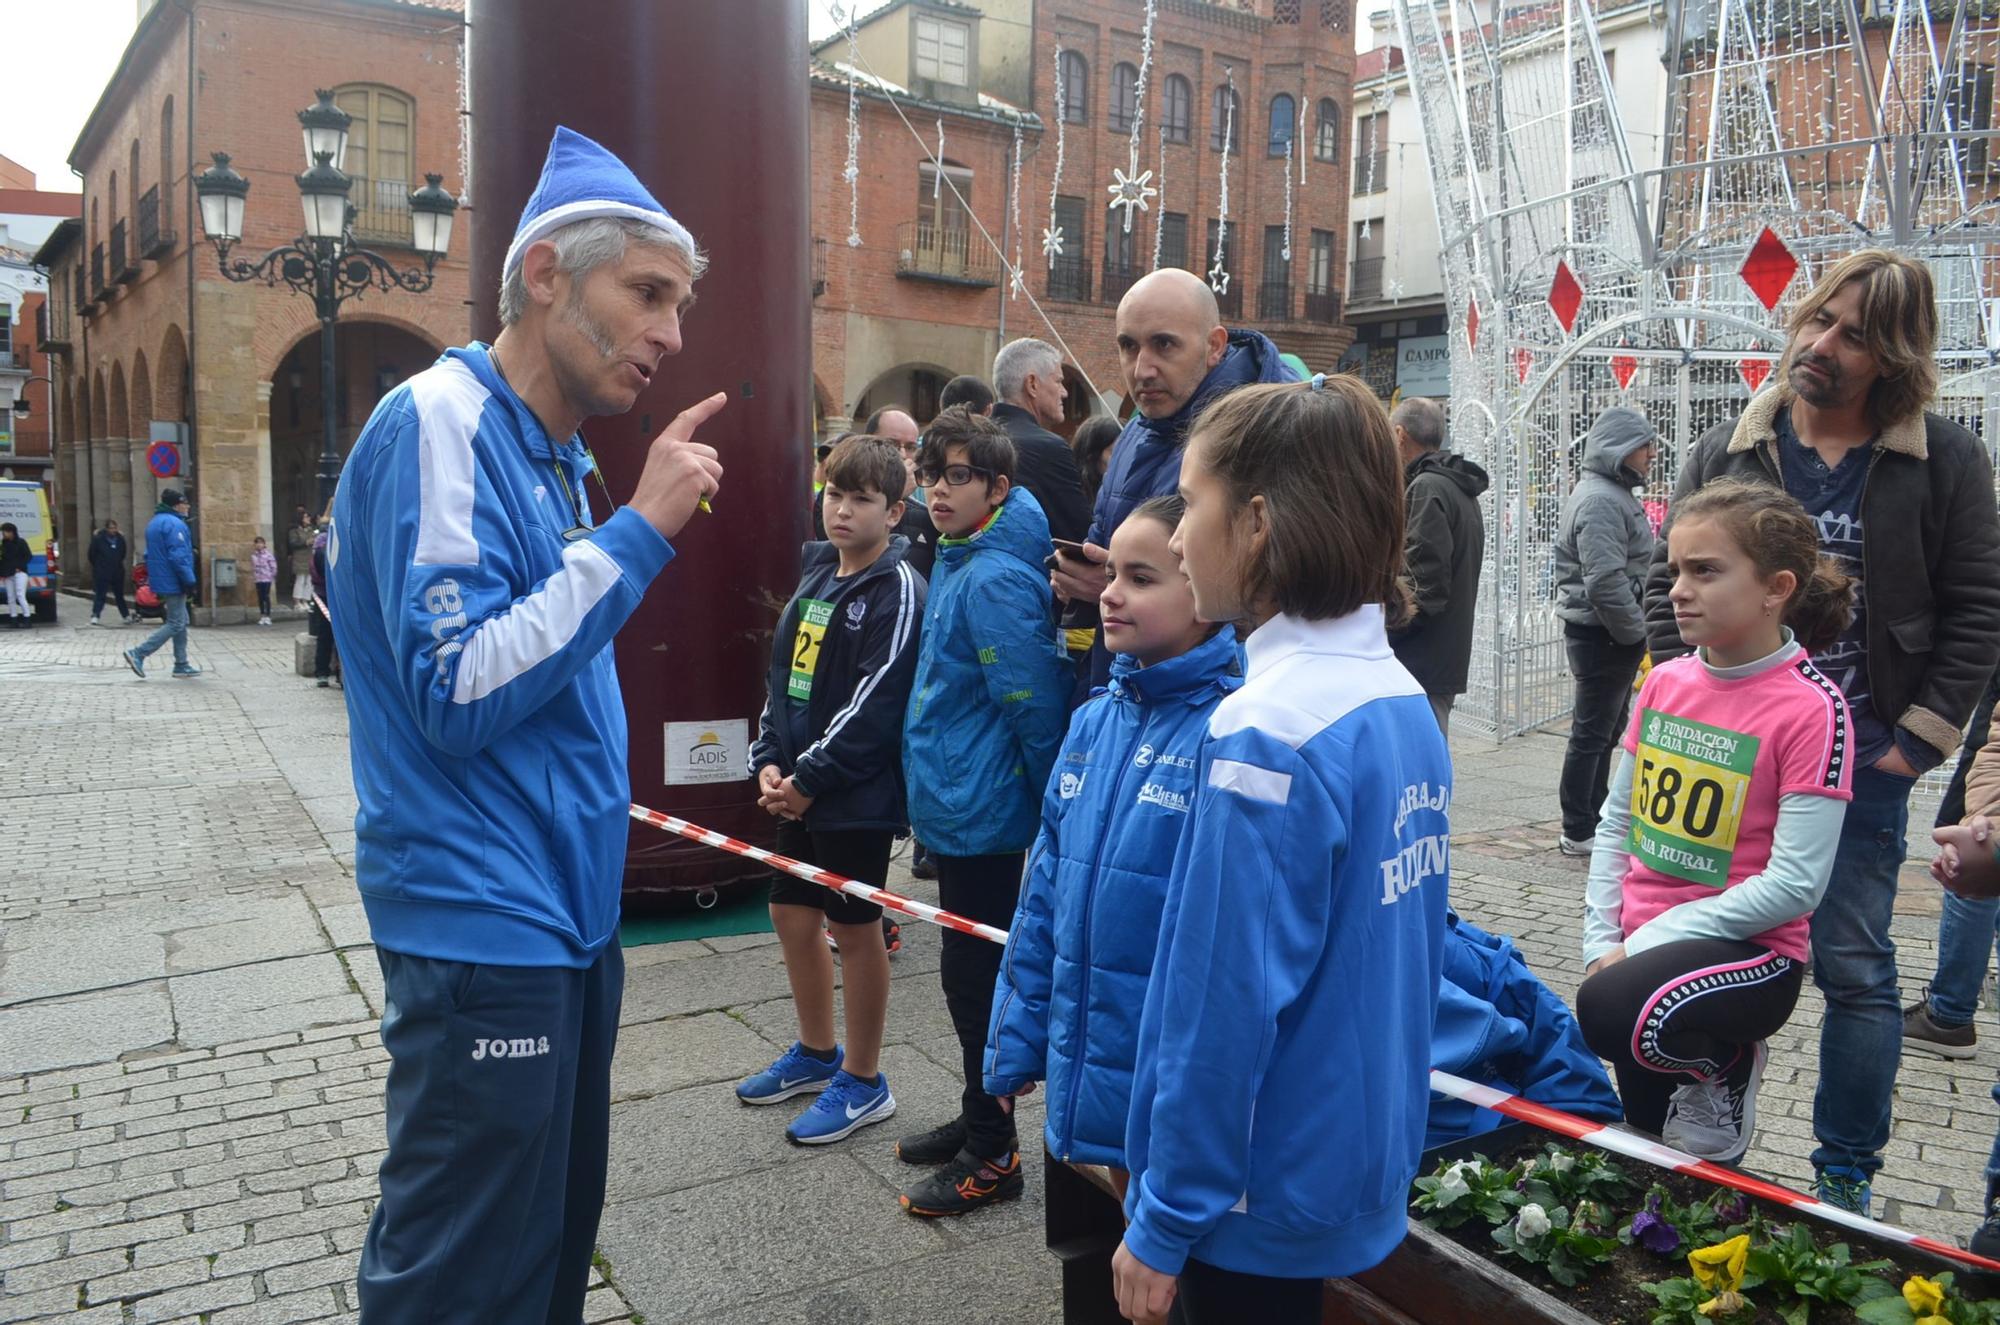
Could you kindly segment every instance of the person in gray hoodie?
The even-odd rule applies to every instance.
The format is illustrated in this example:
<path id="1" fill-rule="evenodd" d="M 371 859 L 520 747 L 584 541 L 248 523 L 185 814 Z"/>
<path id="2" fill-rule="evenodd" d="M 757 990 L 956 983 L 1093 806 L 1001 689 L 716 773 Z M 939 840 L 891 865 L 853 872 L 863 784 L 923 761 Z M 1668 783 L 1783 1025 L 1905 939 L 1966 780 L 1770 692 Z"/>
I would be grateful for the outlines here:
<path id="1" fill-rule="evenodd" d="M 1645 481 L 1659 433 L 1641 412 L 1620 406 L 1603 412 L 1585 437 L 1580 475 L 1564 506 L 1554 552 L 1556 611 L 1563 621 L 1567 656 L 1575 685 L 1574 714 L 1559 785 L 1563 825 L 1559 848 L 1563 854 L 1588 858 L 1606 792 L 1611 754 L 1625 724 L 1632 684 L 1646 648 L 1643 590 L 1655 539 L 1636 491 Z"/>

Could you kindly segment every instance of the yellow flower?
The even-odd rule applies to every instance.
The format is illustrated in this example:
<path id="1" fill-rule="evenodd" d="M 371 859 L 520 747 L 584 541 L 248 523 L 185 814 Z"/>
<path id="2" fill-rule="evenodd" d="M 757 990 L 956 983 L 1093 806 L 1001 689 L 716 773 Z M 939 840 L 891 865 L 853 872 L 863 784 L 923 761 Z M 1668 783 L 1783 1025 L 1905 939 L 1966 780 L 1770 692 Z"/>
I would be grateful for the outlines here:
<path id="1" fill-rule="evenodd" d="M 1933 1314 L 1914 1319 L 1913 1325 L 1954 1325 L 1946 1316 Z"/>
<path id="2" fill-rule="evenodd" d="M 1693 1275 L 1697 1282 L 1712 1292 L 1733 1292 L 1739 1288 L 1744 1275 L 1750 1239 L 1748 1234 L 1741 1234 L 1722 1243 L 1690 1252 L 1688 1259 Z"/>
<path id="3" fill-rule="evenodd" d="M 1944 1300 L 1944 1291 L 1938 1283 L 1913 1274 L 1902 1287 L 1902 1296 L 1913 1313 L 1919 1316 L 1941 1317 Z"/>
<path id="4" fill-rule="evenodd" d="M 1712 1317 L 1727 1316 L 1742 1310 L 1747 1305 L 1745 1300 L 1737 1291 L 1725 1290 L 1717 1296 L 1699 1305 L 1697 1309 L 1700 1314 Z"/>

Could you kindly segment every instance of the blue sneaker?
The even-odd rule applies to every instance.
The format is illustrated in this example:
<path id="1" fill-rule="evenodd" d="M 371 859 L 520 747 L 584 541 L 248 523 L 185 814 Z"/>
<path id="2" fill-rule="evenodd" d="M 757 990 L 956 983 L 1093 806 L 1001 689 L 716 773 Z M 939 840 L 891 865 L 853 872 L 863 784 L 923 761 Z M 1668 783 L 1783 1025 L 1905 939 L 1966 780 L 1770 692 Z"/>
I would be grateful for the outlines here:
<path id="1" fill-rule="evenodd" d="M 843 1139 L 862 1127 L 883 1121 L 895 1113 L 896 1103 L 889 1089 L 885 1073 L 878 1076 L 875 1084 L 869 1084 L 843 1070 L 835 1075 L 830 1084 L 807 1109 L 786 1128 L 787 1138 L 794 1143 L 804 1145 L 829 1144 Z"/>
<path id="2" fill-rule="evenodd" d="M 124 650 L 122 655 L 129 667 L 139 679 L 145 680 L 144 659 L 138 654 L 136 649 Z"/>
<path id="3" fill-rule="evenodd" d="M 1819 1200 L 1838 1208 L 1871 1219 L 1871 1185 L 1868 1175 L 1856 1168 L 1840 1167 L 1816 1168 L 1815 1181 L 1815 1193 Z"/>
<path id="4" fill-rule="evenodd" d="M 760 1105 L 774 1104 L 802 1093 L 823 1091 L 832 1083 L 844 1060 L 844 1053 L 837 1045 L 833 1061 L 823 1062 L 805 1053 L 801 1044 L 796 1042 L 768 1068 L 740 1083 L 736 1089 L 737 1098 L 745 1104 Z"/>

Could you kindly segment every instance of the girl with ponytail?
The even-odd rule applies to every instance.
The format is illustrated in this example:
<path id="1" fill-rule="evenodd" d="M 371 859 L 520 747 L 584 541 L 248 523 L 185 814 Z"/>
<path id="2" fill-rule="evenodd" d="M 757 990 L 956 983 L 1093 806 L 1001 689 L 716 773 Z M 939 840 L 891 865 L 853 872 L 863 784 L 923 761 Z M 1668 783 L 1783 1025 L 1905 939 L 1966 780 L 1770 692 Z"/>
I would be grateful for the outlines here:
<path id="1" fill-rule="evenodd" d="M 1829 880 L 1849 792 L 1849 716 L 1844 696 L 1811 662 L 1810 653 L 1835 641 L 1851 615 L 1852 584 L 1836 563 L 1821 555 L 1815 523 L 1785 490 L 1722 479 L 1680 501 L 1668 536 L 1671 600 L 1682 639 L 1696 651 L 1651 669 L 1642 687 L 1613 772 L 1591 858 L 1584 930 L 1586 977 L 1577 997 L 1578 1020 L 1591 1047 L 1613 1065 L 1628 1122 L 1701 1159 L 1736 1163 L 1749 1147 L 1766 1040 L 1787 1021 L 1801 989 L 1809 946 L 1809 920 Z"/>

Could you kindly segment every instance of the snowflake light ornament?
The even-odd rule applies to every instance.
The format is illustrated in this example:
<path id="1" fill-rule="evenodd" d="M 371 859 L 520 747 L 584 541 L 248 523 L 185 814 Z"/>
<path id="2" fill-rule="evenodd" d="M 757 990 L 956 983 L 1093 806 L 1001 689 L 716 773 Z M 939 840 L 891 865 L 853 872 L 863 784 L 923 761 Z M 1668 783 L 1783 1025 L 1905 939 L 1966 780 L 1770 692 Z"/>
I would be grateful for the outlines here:
<path id="1" fill-rule="evenodd" d="M 1149 199 L 1157 195 L 1157 191 L 1150 183 L 1154 173 L 1150 168 L 1128 177 L 1124 169 L 1113 167 L 1114 182 L 1107 189 L 1112 199 L 1110 206 L 1124 209 L 1123 230 L 1129 234 L 1132 228 L 1133 210 L 1149 211 Z"/>
<path id="2" fill-rule="evenodd" d="M 1055 259 L 1061 256 L 1064 250 L 1064 238 L 1062 226 L 1049 226 L 1042 230 L 1042 250 L 1052 266 Z"/>

